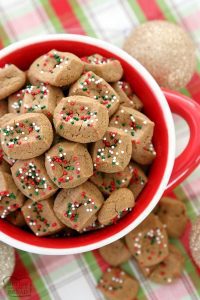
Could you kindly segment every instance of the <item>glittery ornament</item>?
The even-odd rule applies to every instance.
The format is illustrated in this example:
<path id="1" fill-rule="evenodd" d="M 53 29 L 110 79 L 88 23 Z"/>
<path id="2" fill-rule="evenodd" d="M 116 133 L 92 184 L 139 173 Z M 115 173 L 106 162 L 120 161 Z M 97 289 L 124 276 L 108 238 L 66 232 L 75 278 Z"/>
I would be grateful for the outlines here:
<path id="1" fill-rule="evenodd" d="M 9 280 L 11 275 L 12 275 L 15 265 L 15 253 L 14 248 L 11 247 L 1 242 L 0 243 L 0 290 Z"/>
<path id="2" fill-rule="evenodd" d="M 192 226 L 192 228 L 190 238 L 190 247 L 191 253 L 196 264 L 200 267 L 200 215 Z"/>
<path id="3" fill-rule="evenodd" d="M 151 21 L 137 27 L 126 40 L 123 48 L 132 56 L 142 63 L 145 67 L 154 77 L 160 86 L 175 89 L 183 88 L 190 80 L 194 72 L 195 66 L 195 48 L 193 42 L 184 30 L 177 25 L 166 21 Z"/>

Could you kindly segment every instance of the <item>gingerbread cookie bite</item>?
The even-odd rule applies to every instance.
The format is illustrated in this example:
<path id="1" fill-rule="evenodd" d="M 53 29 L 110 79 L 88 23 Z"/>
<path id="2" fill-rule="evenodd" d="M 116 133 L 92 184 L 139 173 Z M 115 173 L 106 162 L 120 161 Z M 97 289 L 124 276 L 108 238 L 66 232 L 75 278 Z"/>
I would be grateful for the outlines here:
<path id="1" fill-rule="evenodd" d="M 10 173 L 10 168 L 9 164 L 5 161 L 4 157 L 4 153 L 1 147 L 1 143 L 0 146 L 0 172 L 3 172 Z"/>
<path id="2" fill-rule="evenodd" d="M 132 163 L 130 163 L 123 171 L 114 173 L 105 173 L 97 171 L 94 171 L 93 176 L 90 177 L 90 181 L 92 181 L 100 190 L 100 191 L 106 195 L 109 195 L 114 191 L 120 188 L 123 188 L 128 186 L 130 181 L 132 177 L 133 170 Z"/>
<path id="3" fill-rule="evenodd" d="M 22 114 L 25 113 L 35 112 L 40 113 L 44 113 L 47 117 L 51 119 L 53 115 L 55 108 L 57 104 L 63 97 L 64 96 L 61 89 L 59 88 L 44 84 L 41 84 L 37 86 L 32 86 L 30 85 L 26 87 L 25 92 L 21 106 L 20 111 Z"/>
<path id="4" fill-rule="evenodd" d="M 59 135 L 71 141 L 82 143 L 87 143 L 94 142 L 102 138 L 107 129 L 109 120 L 108 113 L 104 106 L 92 100 L 91 98 L 82 96 L 70 96 L 62 99 L 57 106 L 54 112 L 54 116 L 53 120 L 56 131 Z"/>
<path id="5" fill-rule="evenodd" d="M 132 231 L 125 237 L 126 243 L 131 253 L 142 267 L 149 267 L 159 263 L 168 256 L 168 240 L 167 233 L 165 229 L 157 216 L 150 214 L 141 224 Z"/>
<path id="6" fill-rule="evenodd" d="M 14 181 L 17 186 L 23 194 L 34 201 L 38 201 L 49 198 L 51 196 L 58 190 L 57 186 L 52 182 L 48 175 L 46 171 L 43 157 L 32 158 L 34 159 L 24 160 L 19 160 L 12 166 L 11 170 Z"/>
<path id="7" fill-rule="evenodd" d="M 47 172 L 51 179 L 58 187 L 63 188 L 73 188 L 85 182 L 93 173 L 93 166 L 91 157 L 86 147 L 83 145 L 77 143 L 64 141 L 59 143 L 55 145 L 46 153 L 45 164 Z"/>
<path id="8" fill-rule="evenodd" d="M 26 79 L 26 77 L 25 72 L 22 71 L 14 65 L 12 64 L 7 64 L 2 68 L 0 68 L 0 100 L 1 100 L 7 97 L 13 93 L 17 91 L 22 88 L 25 83 Z"/>
<path id="9" fill-rule="evenodd" d="M 106 200 L 103 205 L 98 214 L 98 219 L 99 223 L 105 225 L 109 225 L 115 223 L 129 211 L 131 211 L 134 206 L 135 203 L 133 194 L 129 189 L 125 188 L 121 188 L 117 190 L 111 193 L 111 194 Z"/>
<path id="10" fill-rule="evenodd" d="M 30 67 L 28 73 L 29 78 L 32 77 L 37 79 L 41 82 L 45 82 L 54 86 L 61 87 L 67 85 L 69 85 L 77 80 L 80 76 L 83 70 L 83 62 L 75 55 L 71 53 L 66 52 L 62 52 L 55 50 L 51 50 L 46 54 L 41 56 L 34 61 Z"/>
<path id="11" fill-rule="evenodd" d="M 143 165 L 147 165 L 152 164 L 152 163 L 156 156 L 156 152 L 153 145 L 151 141 L 150 142 L 148 141 L 149 142 L 139 143 L 133 143 L 132 148 L 133 146 L 132 154 L 132 158 L 140 164 Z"/>
<path id="12" fill-rule="evenodd" d="M 9 121 L 5 123 L 1 129 L 1 142 L 2 148 L 6 155 L 15 159 L 27 159 L 35 157 L 40 155 L 44 153 L 50 146 L 52 142 L 53 138 L 53 132 L 51 124 L 47 117 L 43 114 L 35 113 L 26 113 L 28 114 L 19 115 L 15 116 Z"/>
<path id="13" fill-rule="evenodd" d="M 149 279 L 159 284 L 169 284 L 180 277 L 182 272 L 184 268 L 184 258 L 182 254 L 178 248 L 171 244 L 169 246 L 169 255 L 161 262 L 150 272 Z"/>
<path id="14" fill-rule="evenodd" d="M 113 89 L 116 91 L 120 98 L 120 104 L 126 107 L 130 107 L 137 110 L 141 110 L 143 108 L 143 104 L 139 98 L 135 95 L 133 93 L 129 83 L 128 83 L 124 81 L 119 81 L 112 84 Z"/>
<path id="15" fill-rule="evenodd" d="M 72 189 L 64 189 L 60 191 L 56 197 L 54 204 L 54 209 L 55 213 L 62 223 L 69 227 L 78 231 L 83 231 L 81 230 L 94 222 L 93 218 L 97 213 L 101 207 L 103 203 L 104 199 L 101 193 L 95 185 L 89 182 L 86 182 L 81 185 Z"/>
<path id="16" fill-rule="evenodd" d="M 127 261 L 131 256 L 131 254 L 123 241 L 124 240 L 117 240 L 117 241 L 110 244 L 101 248 L 99 248 L 99 252 L 103 258 L 109 265 L 114 266 L 118 266 L 123 263 Z"/>
<path id="17" fill-rule="evenodd" d="M 21 209 L 17 209 L 17 210 L 9 214 L 6 219 L 7 221 L 15 226 L 22 227 L 26 225 L 26 223 L 23 215 Z"/>
<path id="18" fill-rule="evenodd" d="M 129 134 L 132 140 L 133 147 L 132 154 L 132 159 L 139 163 L 141 163 L 141 158 L 140 160 L 141 155 L 145 156 L 144 151 L 145 153 L 145 149 L 143 149 L 147 143 L 152 141 L 151 140 L 153 135 L 154 127 L 154 123 L 145 115 L 138 111 L 128 107 L 120 106 L 119 110 L 116 113 L 112 118 L 109 124 L 109 126 L 111 126 L 122 129 L 125 133 Z M 136 146 L 139 145 L 139 147 Z M 144 161 L 143 164 L 145 164 Z"/>
<path id="19" fill-rule="evenodd" d="M 148 179 L 141 167 L 137 164 L 136 163 L 132 163 L 132 179 L 131 177 L 130 182 L 128 188 L 131 190 L 134 195 L 135 198 L 135 200 L 144 188 L 148 181 Z"/>
<path id="20" fill-rule="evenodd" d="M 134 300 L 136 297 L 138 292 L 139 286 L 138 282 L 132 277 L 130 276 L 121 269 L 119 268 L 108 268 L 103 274 L 103 275 L 100 280 L 97 287 L 103 294 L 107 299 L 112 300 Z"/>
<path id="21" fill-rule="evenodd" d="M 14 182 L 11 175 L 7 174 L 9 173 L 0 172 L 0 218 L 5 218 L 7 215 L 21 207 L 23 205 L 25 198 L 23 194 L 19 191 Z"/>
<path id="22" fill-rule="evenodd" d="M 111 173 L 120 172 L 124 170 L 130 162 L 131 156 L 132 147 L 131 140 L 130 136 L 119 129 L 111 127 L 108 128 L 103 138 L 92 145 L 91 155 L 94 163 L 94 166 L 98 172 L 99 171 L 107 173 Z"/>
<path id="23" fill-rule="evenodd" d="M 120 62 L 117 60 L 113 58 L 106 58 L 99 54 L 93 54 L 93 55 L 82 57 L 81 59 L 84 63 L 84 71 L 91 71 L 105 80 L 105 81 L 110 82 L 114 82 L 118 80 L 122 77 L 123 73 L 123 69 Z"/>
<path id="24" fill-rule="evenodd" d="M 1 100 L 0 103 L 0 118 L 4 115 L 8 113 L 8 101 L 4 99 L 5 100 Z"/>
<path id="25" fill-rule="evenodd" d="M 8 109 L 9 113 L 11 113 L 20 114 L 20 110 L 22 105 L 24 96 L 26 89 L 24 89 L 26 88 L 22 89 L 13 94 L 8 97 Z"/>
<path id="26" fill-rule="evenodd" d="M 65 227 L 56 216 L 53 210 L 53 198 L 49 198 L 38 202 L 34 202 L 34 201 L 30 199 L 29 198 L 21 209 L 25 220 L 27 224 L 37 237 L 38 236 L 47 236 L 53 234 L 54 234 L 60 231 Z"/>
<path id="27" fill-rule="evenodd" d="M 186 207 L 184 203 L 179 200 L 174 199 L 169 197 L 162 197 L 158 204 L 156 212 L 162 223 L 166 225 L 166 229 L 169 236 L 169 237 L 178 238 L 184 233 L 186 225 L 188 221 L 188 218 L 186 212 Z"/>
<path id="28" fill-rule="evenodd" d="M 87 72 L 80 77 L 77 82 L 76 82 L 72 85 L 71 86 L 69 90 L 69 95 L 79 95 L 86 96 L 92 98 L 95 103 L 98 102 L 106 107 L 110 116 L 114 114 L 117 110 L 119 106 L 119 97 L 113 88 L 103 79 L 98 76 L 94 73 L 90 71 L 91 72 Z"/>

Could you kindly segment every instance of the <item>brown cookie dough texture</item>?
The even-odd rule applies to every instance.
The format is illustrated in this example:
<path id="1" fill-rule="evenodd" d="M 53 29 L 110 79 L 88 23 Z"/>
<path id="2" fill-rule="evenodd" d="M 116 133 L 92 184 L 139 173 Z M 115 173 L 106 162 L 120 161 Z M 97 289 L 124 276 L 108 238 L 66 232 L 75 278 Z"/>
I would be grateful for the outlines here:
<path id="1" fill-rule="evenodd" d="M 165 229 L 157 216 L 150 214 L 137 228 L 132 231 L 125 237 L 126 243 L 131 253 L 142 267 L 150 267 L 160 262 L 168 256 L 168 240 L 167 233 Z"/>
<path id="2" fill-rule="evenodd" d="M 28 78 L 37 78 L 40 82 L 44 82 L 52 85 L 60 87 L 62 86 L 69 85 L 75 81 L 79 78 L 83 70 L 83 62 L 75 55 L 71 53 L 65 52 L 61 52 L 56 50 L 52 50 L 46 54 L 41 56 L 34 61 L 30 67 L 28 73 Z"/>
<path id="3" fill-rule="evenodd" d="M 53 234 L 54 234 L 60 231 L 65 227 L 56 216 L 53 210 L 53 205 L 54 201 L 53 198 L 49 198 L 38 202 L 34 202 L 33 200 L 29 199 L 27 200 L 25 204 L 21 209 L 25 220 L 27 224 L 37 237 L 38 236 L 47 236 Z"/>
<path id="4" fill-rule="evenodd" d="M 5 160 L 4 153 L 1 147 L 1 143 L 0 146 L 0 172 L 3 172 L 10 173 L 10 166 Z"/>
<path id="5" fill-rule="evenodd" d="M 25 91 L 20 110 L 20 113 L 24 114 L 25 113 L 41 113 L 45 114 L 48 118 L 52 119 L 55 108 L 57 104 L 63 97 L 64 96 L 62 90 L 59 88 L 44 84 L 40 84 L 39 86 L 31 86 L 31 85 L 26 87 Z"/>
<path id="6" fill-rule="evenodd" d="M 22 193 L 26 196 L 34 201 L 38 201 L 49 198 L 51 196 L 58 190 L 57 186 L 52 182 L 48 175 L 46 171 L 43 157 L 32 158 L 34 159 L 24 160 L 19 160 L 12 166 L 11 170 L 14 182 Z"/>
<path id="7" fill-rule="evenodd" d="M 23 99 L 26 91 L 26 88 L 25 88 L 23 89 L 22 89 L 18 91 L 13 94 L 11 94 L 8 98 L 8 109 L 9 113 L 21 114 L 20 113 L 21 107 L 23 103 Z"/>
<path id="8" fill-rule="evenodd" d="M 86 96 L 92 98 L 95 103 L 98 102 L 106 107 L 110 116 L 114 114 L 117 110 L 120 104 L 118 95 L 115 91 L 105 80 L 98 76 L 94 73 L 90 71 L 88 72 L 87 72 L 79 78 L 77 82 L 76 82 L 72 85 L 71 86 L 69 90 L 69 96 L 72 95 L 79 95 Z"/>
<path id="9" fill-rule="evenodd" d="M 91 71 L 93 72 L 104 79 L 105 81 L 109 82 L 113 82 L 117 81 L 122 77 L 123 73 L 123 69 L 120 62 L 118 60 L 111 58 L 107 58 L 102 56 L 98 54 L 92 54 L 94 55 L 82 57 L 81 59 L 84 63 L 84 71 Z"/>
<path id="10" fill-rule="evenodd" d="M 163 197 L 159 202 L 157 208 L 156 214 L 157 214 L 162 223 L 166 225 L 166 229 L 169 236 L 170 237 L 177 238 L 181 237 L 185 230 L 186 225 L 188 221 L 188 218 L 186 212 L 186 207 L 184 203 L 179 200 L 174 199 L 169 197 Z"/>
<path id="11" fill-rule="evenodd" d="M 131 256 L 131 254 L 123 241 L 124 240 L 119 240 L 115 242 L 103 247 L 99 249 L 99 252 L 103 258 L 109 265 L 114 266 L 118 266 L 123 263 L 127 261 Z"/>
<path id="12" fill-rule="evenodd" d="M 131 211 L 134 206 L 135 203 L 133 194 L 129 189 L 125 188 L 122 188 L 117 190 L 112 193 L 111 194 L 104 203 L 98 214 L 98 219 L 99 223 L 105 225 L 109 225 L 115 223 L 129 211 Z"/>
<path id="13" fill-rule="evenodd" d="M 5 100 L 1 100 L 0 103 L 0 118 L 6 114 L 8 113 L 8 101 L 4 99 Z"/>
<path id="14" fill-rule="evenodd" d="M 93 160 L 94 166 L 98 172 L 99 171 L 109 173 L 121 172 L 126 168 L 130 161 L 132 148 L 131 139 L 129 135 L 125 133 L 121 130 L 113 127 L 109 127 L 106 132 L 103 138 L 92 145 L 91 154 Z"/>
<path id="15" fill-rule="evenodd" d="M 103 203 L 104 199 L 101 193 L 96 186 L 89 182 L 86 182 L 81 185 L 75 188 L 71 189 L 64 189 L 60 191 L 55 200 L 54 205 L 54 210 L 57 216 L 60 220 L 63 223 L 67 226 L 78 231 L 82 231 L 86 227 L 93 223 L 94 218 L 101 207 Z"/>
<path id="16" fill-rule="evenodd" d="M 141 164 L 148 164 L 152 162 L 152 153 L 154 158 L 156 154 L 153 148 L 153 144 L 151 147 L 150 145 L 154 130 L 154 123 L 145 115 L 138 111 L 128 107 L 120 106 L 119 110 L 115 114 L 110 121 L 109 126 L 115 127 L 121 129 L 131 137 L 133 149 L 132 150 L 132 159 L 137 162 Z M 151 153 L 151 157 L 149 159 L 149 153 Z"/>
<path id="17" fill-rule="evenodd" d="M 0 68 L 0 100 L 1 100 L 7 97 L 18 90 L 22 88 L 25 83 L 26 79 L 26 77 L 25 72 L 22 71 L 12 64 L 8 64 L 3 67 L 5 68 Z"/>
<path id="18" fill-rule="evenodd" d="M 148 179 L 141 167 L 137 164 L 135 163 L 133 163 L 131 164 L 132 168 L 132 178 L 130 180 L 128 188 L 131 190 L 134 195 L 135 198 L 135 200 L 144 188 L 148 181 Z"/>
<path id="19" fill-rule="evenodd" d="M 103 275 L 98 284 L 98 288 L 108 300 L 134 300 L 136 297 L 138 292 L 139 286 L 138 282 L 132 277 L 130 276 L 121 269 L 119 268 L 108 268 L 103 274 Z"/>
<path id="20" fill-rule="evenodd" d="M 23 194 L 19 191 L 14 182 L 11 175 L 7 174 L 9 173 L 0 172 L 0 218 L 5 218 L 7 215 L 21 207 L 23 205 L 25 198 Z"/>
<path id="21" fill-rule="evenodd" d="M 44 153 L 51 146 L 53 139 L 53 132 L 51 124 L 47 117 L 43 114 L 37 113 L 29 113 L 15 116 L 11 120 L 4 124 L 1 130 L 1 142 L 2 148 L 6 155 L 15 159 L 27 159 L 35 157 L 40 155 Z"/>
<path id="22" fill-rule="evenodd" d="M 110 173 L 110 174 L 97 171 L 94 171 L 93 176 L 90 177 L 90 179 L 100 190 L 100 191 L 106 195 L 109 195 L 114 191 L 120 188 L 123 188 L 128 186 L 132 177 L 133 171 L 133 167 L 131 162 L 123 171 L 115 173 Z"/>
<path id="23" fill-rule="evenodd" d="M 137 110 L 141 110 L 143 108 L 143 104 L 139 98 L 135 95 L 134 95 L 132 90 L 130 84 L 124 81 L 119 81 L 112 84 L 113 89 L 116 91 L 120 98 L 120 104 L 126 107 L 129 107 Z"/>
<path id="24" fill-rule="evenodd" d="M 53 182 L 60 188 L 67 188 L 65 189 L 73 188 L 85 182 L 93 173 L 93 166 L 91 157 L 86 147 L 78 143 L 64 141 L 59 143 L 55 145 L 46 153 L 45 160 L 45 166 L 48 174 Z"/>
<path id="25" fill-rule="evenodd" d="M 54 116 L 53 120 L 56 131 L 59 135 L 71 141 L 82 143 L 87 143 L 94 142 L 102 138 L 107 129 L 109 120 L 108 113 L 104 106 L 92 100 L 91 98 L 82 96 L 70 96 L 72 97 L 63 98 L 57 106 L 54 112 Z"/>
<path id="26" fill-rule="evenodd" d="M 21 209 L 17 209 L 17 210 L 9 214 L 6 219 L 7 221 L 15 226 L 22 227 L 26 225 L 26 223 L 23 215 Z"/>

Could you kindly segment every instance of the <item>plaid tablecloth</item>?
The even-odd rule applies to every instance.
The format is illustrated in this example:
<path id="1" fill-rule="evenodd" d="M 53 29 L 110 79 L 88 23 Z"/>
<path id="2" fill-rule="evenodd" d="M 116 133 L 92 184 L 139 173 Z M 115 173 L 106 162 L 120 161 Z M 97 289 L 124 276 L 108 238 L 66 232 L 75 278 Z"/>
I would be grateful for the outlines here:
<path id="1" fill-rule="evenodd" d="M 4 47 L 15 41 L 38 34 L 61 32 L 89 35 L 105 40 L 122 47 L 124 39 L 135 26 L 142 22 L 154 19 L 165 19 L 179 23 L 195 41 L 197 48 L 197 68 L 192 80 L 182 92 L 190 96 L 200 103 L 200 0 L 92 0 L 39 0 L 0 0 L 0 47 Z M 96 251 L 86 253 L 82 255 L 58 256 L 45 256 L 26 253 L 22 251 L 17 251 L 17 262 L 14 277 L 18 282 L 19 288 L 17 292 L 10 286 L 0 292 L 0 299 L 48 300 L 52 299 L 61 300 L 97 300 L 105 298 L 95 288 L 96 283 L 107 266 Z M 189 255 L 188 246 L 188 234 L 191 224 L 189 224 L 184 237 L 180 240 L 173 241 L 181 250 L 186 258 L 186 263 L 182 278 L 172 285 L 167 286 L 157 285 L 145 279 L 139 272 L 133 260 L 123 265 L 124 269 L 133 274 L 140 280 L 140 287 L 137 300 L 177 300 L 200 299 L 200 278 L 197 270 Z M 186 203 L 189 217 L 192 221 L 200 212 L 200 168 L 198 168 L 185 182 L 174 191 L 174 195 L 180 198 Z M 176 152 L 180 152 L 188 137 L 186 126 L 180 118 L 175 117 L 177 132 L 178 148 Z M 25 285 L 27 290 L 22 290 Z"/>

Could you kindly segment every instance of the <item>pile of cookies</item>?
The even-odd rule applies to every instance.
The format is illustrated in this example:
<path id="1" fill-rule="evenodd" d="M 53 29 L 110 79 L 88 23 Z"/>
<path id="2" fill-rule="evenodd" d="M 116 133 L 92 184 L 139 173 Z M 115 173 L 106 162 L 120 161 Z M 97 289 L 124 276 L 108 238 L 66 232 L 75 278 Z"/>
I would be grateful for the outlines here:
<path id="1" fill-rule="evenodd" d="M 186 208 L 183 202 L 167 197 L 163 197 L 154 211 L 154 213 L 150 214 L 140 225 L 121 240 L 119 240 L 98 250 L 102 257 L 110 266 L 104 273 L 97 286 L 108 299 L 123 300 L 132 300 L 136 297 L 139 287 L 137 280 L 128 274 L 125 273 L 120 267 L 120 265 L 127 261 L 132 257 L 136 264 L 138 270 L 142 273 L 144 277 L 159 284 L 170 284 L 180 277 L 184 267 L 184 257 L 178 248 L 170 242 L 168 238 L 180 238 L 184 232 L 188 219 L 186 213 Z"/>
<path id="2" fill-rule="evenodd" d="M 132 209 L 138 196 L 147 183 L 146 171 L 156 155 L 152 142 L 154 123 L 145 115 L 141 112 L 143 105 L 141 101 L 133 92 L 129 84 L 122 80 L 123 70 L 119 61 L 112 58 L 106 58 L 98 54 L 80 58 L 71 53 L 51 50 L 34 61 L 26 72 L 22 71 L 14 65 L 8 64 L 0 69 L 0 126 L 1 130 L 0 169 L 0 217 L 5 219 L 17 226 L 28 226 L 36 236 L 59 235 L 69 235 L 99 228 L 115 223 Z"/>

